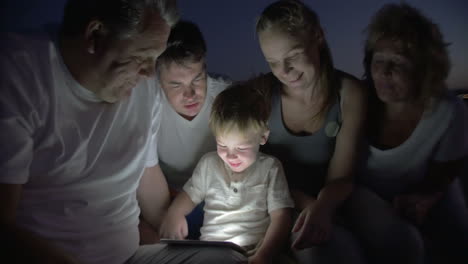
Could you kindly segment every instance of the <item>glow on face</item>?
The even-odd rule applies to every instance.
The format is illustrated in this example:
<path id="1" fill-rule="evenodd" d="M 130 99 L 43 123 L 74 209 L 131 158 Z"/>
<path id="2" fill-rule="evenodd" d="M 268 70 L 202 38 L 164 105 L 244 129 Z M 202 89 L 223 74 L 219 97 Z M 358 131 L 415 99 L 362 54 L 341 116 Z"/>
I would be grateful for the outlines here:
<path id="1" fill-rule="evenodd" d="M 115 102 L 119 100 L 130 96 L 132 91 L 143 78 L 155 76 L 155 62 L 158 56 L 165 50 L 170 28 L 159 16 L 153 15 L 152 22 L 145 31 L 131 38 L 121 39 L 109 39 L 105 50 L 102 55 L 96 68 L 96 75 L 99 83 L 96 85 L 100 88 L 97 92 L 98 96 L 107 102 Z"/>
<path id="2" fill-rule="evenodd" d="M 202 108 L 206 97 L 207 83 L 204 60 L 199 61 L 201 62 L 179 64 L 172 62 L 168 65 L 161 65 L 159 71 L 159 78 L 163 89 L 169 102 L 177 113 L 183 117 L 189 120 L 193 119 L 198 114 Z"/>
<path id="3" fill-rule="evenodd" d="M 243 135 L 241 133 L 237 133 L 227 132 L 222 135 L 216 136 L 217 146 L 217 152 L 219 156 L 228 166 L 232 171 L 237 172 L 242 172 L 253 164 L 256 160 L 259 150 L 259 146 L 267 141 L 264 137 L 258 133 L 252 131 Z"/>
<path id="4" fill-rule="evenodd" d="M 266 60 L 269 65 L 272 72 L 284 85 L 291 88 L 308 86 L 313 83 L 316 75 L 316 68 L 319 64 L 318 51 L 316 43 L 310 43 L 309 47 L 305 47 L 306 41 L 292 36 L 279 30 L 269 29 L 259 33 L 259 41 L 261 49 Z"/>

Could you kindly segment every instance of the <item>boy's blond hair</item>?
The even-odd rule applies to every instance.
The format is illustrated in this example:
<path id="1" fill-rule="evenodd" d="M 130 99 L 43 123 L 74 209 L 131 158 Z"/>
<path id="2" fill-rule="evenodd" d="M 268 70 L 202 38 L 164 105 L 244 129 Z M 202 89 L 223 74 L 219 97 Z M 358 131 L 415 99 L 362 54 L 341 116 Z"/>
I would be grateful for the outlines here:
<path id="1" fill-rule="evenodd" d="M 209 121 L 209 125 L 215 136 L 223 135 L 229 132 L 236 132 L 244 135 L 251 131 L 261 133 L 268 131 L 268 120 L 270 112 L 270 102 L 269 97 L 266 91 L 268 91 L 267 82 L 263 75 L 249 80 L 241 82 L 237 82 L 231 85 L 217 96 L 212 107 Z"/>

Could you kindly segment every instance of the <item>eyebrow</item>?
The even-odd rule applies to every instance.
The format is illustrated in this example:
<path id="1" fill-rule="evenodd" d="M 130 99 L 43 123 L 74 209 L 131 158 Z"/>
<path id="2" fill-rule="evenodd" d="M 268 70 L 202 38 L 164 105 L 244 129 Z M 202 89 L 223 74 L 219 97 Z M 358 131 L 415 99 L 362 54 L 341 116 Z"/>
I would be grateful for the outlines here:
<path id="1" fill-rule="evenodd" d="M 203 70 L 197 74 L 194 78 L 195 79 L 196 79 L 202 76 L 204 72 L 204 70 Z"/>
<path id="2" fill-rule="evenodd" d="M 157 52 L 157 49 L 156 49 L 152 47 L 145 47 L 137 49 L 136 48 L 135 53 L 137 53 L 139 55 L 141 55 L 145 53 L 152 52 Z"/>
<path id="3" fill-rule="evenodd" d="M 298 43 L 286 52 L 285 51 L 284 55 L 287 55 L 292 52 L 299 49 L 303 49 L 304 48 L 303 45 Z M 265 59 L 268 61 L 275 61 L 275 59 L 267 58 Z M 283 57 L 287 57 L 289 56 L 285 56 Z"/>

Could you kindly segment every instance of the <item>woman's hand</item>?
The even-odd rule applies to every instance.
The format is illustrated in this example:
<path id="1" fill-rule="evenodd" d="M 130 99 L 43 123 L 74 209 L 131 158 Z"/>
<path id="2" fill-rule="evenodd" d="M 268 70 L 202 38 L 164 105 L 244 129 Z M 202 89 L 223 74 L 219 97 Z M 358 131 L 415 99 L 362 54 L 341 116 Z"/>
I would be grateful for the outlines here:
<path id="1" fill-rule="evenodd" d="M 317 208 L 317 203 L 313 202 L 304 208 L 296 221 L 294 226 L 292 230 L 293 233 L 297 233 L 296 237 L 292 244 L 292 248 L 296 249 L 300 249 L 309 248 L 315 245 L 323 243 L 329 240 L 332 229 L 332 218 L 330 213 L 326 210 Z"/>
<path id="2" fill-rule="evenodd" d="M 271 256 L 267 256 L 259 254 L 259 252 L 258 252 L 250 257 L 249 256 L 248 263 L 251 264 L 269 264 L 273 263 L 272 258 Z"/>
<path id="3" fill-rule="evenodd" d="M 439 201 L 442 195 L 442 192 L 438 192 L 433 194 L 411 194 L 399 195 L 394 198 L 393 204 L 395 209 L 403 216 L 411 221 L 417 225 L 421 225 L 425 220 L 430 210 L 434 205 L 438 201 Z"/>
<path id="4" fill-rule="evenodd" d="M 184 215 L 180 215 L 172 214 L 168 213 L 170 214 L 167 214 L 162 223 L 160 227 L 160 234 L 161 238 L 176 239 L 183 239 L 187 237 L 188 233 L 188 226 L 187 221 Z"/>

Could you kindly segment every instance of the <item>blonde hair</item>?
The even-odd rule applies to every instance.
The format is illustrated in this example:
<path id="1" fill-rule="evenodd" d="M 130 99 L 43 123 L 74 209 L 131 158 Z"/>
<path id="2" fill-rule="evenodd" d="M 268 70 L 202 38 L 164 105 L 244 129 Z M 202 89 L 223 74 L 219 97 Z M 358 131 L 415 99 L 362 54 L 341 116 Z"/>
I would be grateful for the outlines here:
<path id="1" fill-rule="evenodd" d="M 261 76 L 249 80 L 232 84 L 218 95 L 213 103 L 210 115 L 209 125 L 215 136 L 224 135 L 227 133 L 235 132 L 245 135 L 249 132 L 262 133 L 268 130 L 268 120 L 270 112 L 270 103 L 269 98 L 265 93 L 266 89 L 263 87 L 266 83 L 264 78 Z"/>
<path id="2" fill-rule="evenodd" d="M 450 68 L 450 62 L 445 42 L 438 26 L 425 16 L 417 9 L 405 3 L 399 4 L 388 4 L 383 6 L 374 16 L 366 29 L 367 34 L 367 38 L 364 51 L 365 55 L 364 59 L 365 77 L 372 87 L 371 64 L 376 45 L 379 40 L 390 40 L 401 45 L 404 55 L 408 57 L 415 65 L 415 77 L 420 90 L 417 93 L 417 97 L 425 101 L 432 97 L 441 95 L 446 89 L 445 81 L 448 76 Z"/>
<path id="3" fill-rule="evenodd" d="M 271 4 L 264 9 L 256 24 L 256 30 L 257 34 L 266 30 L 277 29 L 295 38 L 301 39 L 305 42 L 309 41 L 311 37 L 323 34 L 318 15 L 311 9 L 302 2 L 298 0 L 280 0 Z M 338 93 L 337 89 L 334 66 L 331 53 L 328 44 L 323 36 L 319 48 L 319 58 L 320 62 L 318 83 L 327 93 L 327 98 L 321 112 L 325 111 L 333 102 Z M 303 43 L 307 47 L 308 43 Z"/>

